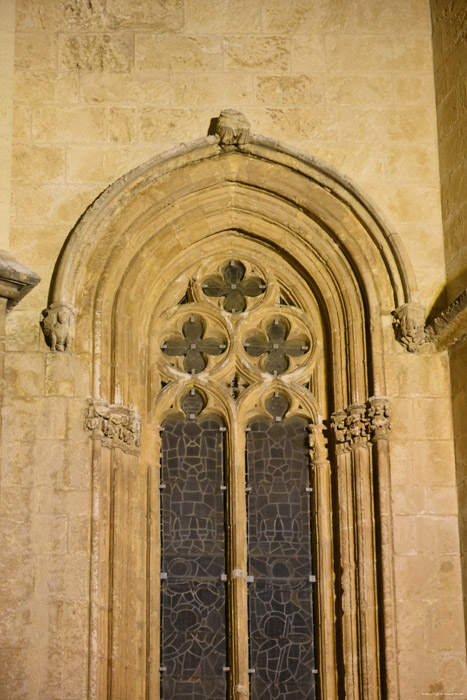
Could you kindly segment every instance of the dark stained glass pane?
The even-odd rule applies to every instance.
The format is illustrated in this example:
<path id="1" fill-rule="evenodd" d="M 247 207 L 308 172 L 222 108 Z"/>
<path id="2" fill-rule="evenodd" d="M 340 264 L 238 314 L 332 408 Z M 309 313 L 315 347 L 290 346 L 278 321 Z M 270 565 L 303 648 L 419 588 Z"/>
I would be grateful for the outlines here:
<path id="1" fill-rule="evenodd" d="M 215 418 L 199 419 L 195 396 L 185 401 L 189 418 L 170 417 L 164 423 L 162 435 L 161 508 L 162 538 L 162 594 L 161 688 L 163 700 L 225 700 L 226 696 L 226 617 L 225 583 L 220 579 L 225 571 L 224 493 L 221 489 L 224 478 L 222 421 Z"/>
<path id="2" fill-rule="evenodd" d="M 251 423 L 247 439 L 247 466 L 249 491 L 248 512 L 249 573 L 255 577 L 249 589 L 250 645 L 251 666 L 255 670 L 251 677 L 251 700 L 315 700 L 315 690 L 312 593 L 310 493 L 306 490 L 309 486 L 309 461 L 305 418 L 294 417 L 283 420 L 259 418 Z"/>

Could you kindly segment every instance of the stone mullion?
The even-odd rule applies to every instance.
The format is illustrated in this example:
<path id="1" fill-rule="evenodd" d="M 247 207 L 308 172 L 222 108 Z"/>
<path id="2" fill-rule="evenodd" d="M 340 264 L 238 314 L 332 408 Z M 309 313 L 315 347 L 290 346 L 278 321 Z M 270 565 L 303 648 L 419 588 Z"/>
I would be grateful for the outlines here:
<path id="1" fill-rule="evenodd" d="M 352 462 L 350 453 L 345 445 L 339 445 L 336 456 L 339 499 L 339 513 L 342 598 L 342 624 L 343 650 L 345 673 L 345 691 L 347 700 L 360 700 L 360 689 L 359 658 L 358 651 L 358 628 L 357 615 L 358 603 L 356 583 L 355 541 L 354 522 L 354 508 L 352 474 Z"/>
<path id="2" fill-rule="evenodd" d="M 245 431 L 237 422 L 230 430 L 229 451 L 227 458 L 229 505 L 227 541 L 228 545 L 228 574 L 229 606 L 230 674 L 229 697 L 233 700 L 244 700 L 249 697 L 249 672 L 248 624 L 247 573 L 247 519 L 245 489 Z"/>
<path id="3" fill-rule="evenodd" d="M 147 511 L 148 515 L 147 530 L 147 536 L 146 611 L 146 697 L 160 700 L 160 669 L 161 615 L 161 585 L 160 581 L 161 561 L 161 534 L 160 483 L 160 465 L 161 445 L 160 436 L 156 435 L 154 426 L 146 426 L 148 434 L 143 435 L 142 445 L 143 459 L 147 466 Z"/>
<path id="4" fill-rule="evenodd" d="M 393 562 L 392 518 L 390 492 L 389 407 L 387 399 L 376 397 L 369 399 L 370 426 L 375 478 L 376 484 L 378 511 L 378 560 L 380 564 L 379 572 L 382 591 L 382 609 L 383 631 L 380 643 L 382 648 L 383 664 L 383 681 L 387 700 L 399 700 L 396 628 L 395 592 Z"/>
<path id="5" fill-rule="evenodd" d="M 91 524 L 90 602 L 90 651 L 88 671 L 88 690 L 89 700 L 98 700 L 103 697 L 107 697 L 110 652 L 109 645 L 109 631 L 111 611 L 110 602 L 110 584 L 112 521 L 113 517 L 112 492 L 113 450 L 104 448 L 100 440 L 92 440 L 92 470 L 93 492 Z"/>
<path id="6" fill-rule="evenodd" d="M 316 611 L 318 665 L 321 691 L 323 700 L 334 700 L 337 696 L 335 619 L 333 557 L 332 504 L 331 481 L 331 471 L 322 433 L 322 426 L 310 425 L 310 464 L 312 473 L 313 495 L 314 506 L 313 510 L 316 535 L 316 546 L 313 551 L 317 559 L 316 565 L 318 594 L 318 603 Z"/>
<path id="7" fill-rule="evenodd" d="M 361 696 L 362 700 L 377 700 L 380 696 L 380 687 L 378 667 L 379 659 L 377 620 L 376 585 L 374 525 L 373 490 L 372 486 L 370 453 L 367 441 L 363 438 L 358 442 L 354 443 L 351 448 L 351 456 L 354 485 L 356 524 L 357 586 L 360 648 Z"/>

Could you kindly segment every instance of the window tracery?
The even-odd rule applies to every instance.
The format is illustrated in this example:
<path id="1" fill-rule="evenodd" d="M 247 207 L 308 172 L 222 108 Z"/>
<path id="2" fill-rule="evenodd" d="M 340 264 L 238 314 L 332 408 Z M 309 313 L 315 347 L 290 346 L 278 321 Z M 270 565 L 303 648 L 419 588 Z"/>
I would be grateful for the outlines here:
<path id="1" fill-rule="evenodd" d="M 314 700 L 316 669 L 314 648 L 311 479 L 308 427 L 315 417 L 307 413 L 296 394 L 296 387 L 307 394 L 317 346 L 313 327 L 305 312 L 296 306 L 282 304 L 282 290 L 272 274 L 257 270 L 255 263 L 234 259 L 222 260 L 216 272 L 206 275 L 202 269 L 188 282 L 184 305 L 170 308 L 161 317 L 159 371 L 162 393 L 174 396 L 162 426 L 161 494 L 162 560 L 161 603 L 162 608 L 161 683 L 163 700 L 194 697 L 225 698 L 229 671 L 240 663 L 234 641 L 229 650 L 220 637 L 249 637 L 250 691 L 252 700 L 287 698 Z M 226 412 L 215 396 L 228 397 L 230 412 Z M 198 601 L 200 591 L 206 592 L 211 608 Z M 183 576 L 170 574 L 183 569 Z M 238 438 L 239 427 L 245 437 Z"/>

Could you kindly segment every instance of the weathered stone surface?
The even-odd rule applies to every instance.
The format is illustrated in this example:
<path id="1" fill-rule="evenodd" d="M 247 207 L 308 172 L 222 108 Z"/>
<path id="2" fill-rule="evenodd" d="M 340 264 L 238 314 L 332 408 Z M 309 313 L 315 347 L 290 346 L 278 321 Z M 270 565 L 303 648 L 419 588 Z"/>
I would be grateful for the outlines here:
<path id="1" fill-rule="evenodd" d="M 248 34 L 261 33 L 261 23 L 262 5 L 261 0 L 226 0 L 220 3 L 216 0 L 185 0 L 185 31 L 192 33 L 208 34 L 219 33 L 233 33 L 244 32 Z"/>
<path id="2" fill-rule="evenodd" d="M 287 71 L 289 67 L 290 55 L 288 44 L 284 38 L 271 36 L 251 38 L 246 36 L 238 35 L 224 38 L 224 64 L 226 68 L 234 70 L 269 72 L 276 72 Z"/>
<path id="3" fill-rule="evenodd" d="M 287 106 L 296 103 L 305 105 L 322 103 L 324 95 L 323 79 L 319 76 L 298 75 L 300 76 L 261 76 L 256 78 L 256 98 L 259 103 L 271 105 L 283 105 Z"/>
<path id="4" fill-rule="evenodd" d="M 8 309 L 10 309 L 18 303 L 30 292 L 32 288 L 38 284 L 40 280 L 39 276 L 24 265 L 6 251 L 0 251 L 0 295 L 8 300 Z"/>
<path id="5" fill-rule="evenodd" d="M 135 61 L 137 70 L 154 72 L 167 70 L 175 72 L 182 71 L 201 72 L 206 71 L 210 72 L 223 71 L 222 40 L 216 36 L 191 36 L 151 33 L 153 34 L 138 34 L 135 38 Z"/>
<path id="6" fill-rule="evenodd" d="M 59 60 L 59 67 L 70 70 L 81 70 L 115 72 L 122 72 L 129 71 L 133 64 L 133 36 L 125 34 L 121 35 L 101 34 L 81 37 L 74 35 L 63 35 L 60 47 Z"/>

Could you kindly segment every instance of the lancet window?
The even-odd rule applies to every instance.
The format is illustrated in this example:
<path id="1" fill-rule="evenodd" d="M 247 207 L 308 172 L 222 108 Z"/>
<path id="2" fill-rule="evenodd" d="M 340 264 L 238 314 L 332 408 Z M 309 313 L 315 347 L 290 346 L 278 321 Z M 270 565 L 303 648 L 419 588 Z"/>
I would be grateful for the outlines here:
<path id="1" fill-rule="evenodd" d="M 160 680 L 162 700 L 222 699 L 242 696 L 257 700 L 316 700 L 318 691 L 318 664 L 316 648 L 316 573 L 313 554 L 316 544 L 314 521 L 314 472 L 309 443 L 318 423 L 315 392 L 319 341 L 312 315 L 272 271 L 246 256 L 241 259 L 209 259 L 187 276 L 180 303 L 164 308 L 158 323 L 155 405 L 160 405 L 161 449 L 160 494 Z"/>

